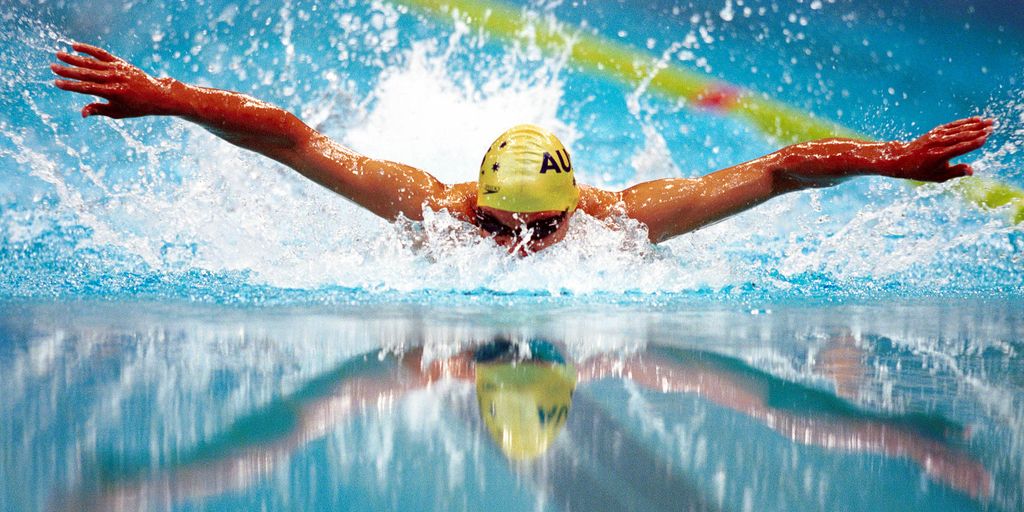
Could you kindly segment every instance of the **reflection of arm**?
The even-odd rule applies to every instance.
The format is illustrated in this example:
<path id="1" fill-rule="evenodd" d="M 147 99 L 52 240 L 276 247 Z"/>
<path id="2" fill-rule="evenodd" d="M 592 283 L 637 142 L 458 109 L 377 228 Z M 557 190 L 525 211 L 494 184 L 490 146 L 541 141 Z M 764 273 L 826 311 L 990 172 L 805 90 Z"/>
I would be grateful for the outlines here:
<path id="1" fill-rule="evenodd" d="M 255 414 L 238 420 L 224 433 L 194 450 L 168 469 L 153 473 L 117 476 L 94 494 L 82 493 L 71 500 L 73 506 L 60 508 L 82 510 L 145 510 L 157 503 L 167 503 L 221 494 L 230 490 L 244 489 L 285 461 L 299 447 L 328 433 L 338 423 L 372 408 L 388 408 L 405 392 L 422 384 L 420 380 L 405 375 L 401 368 L 382 371 L 375 355 L 370 355 L 366 363 L 346 364 L 340 369 L 312 381 L 290 397 L 274 402 Z M 367 366 L 371 360 L 376 366 Z"/>
<path id="2" fill-rule="evenodd" d="M 680 392 L 695 393 L 706 399 L 754 418 L 793 441 L 836 450 L 878 452 L 897 457 L 908 457 L 920 465 L 929 475 L 973 496 L 986 495 L 989 491 L 989 474 L 981 464 L 935 437 L 916 430 L 907 422 L 856 411 L 847 405 L 835 406 L 834 412 L 827 409 L 834 406 L 821 400 L 816 391 L 806 389 L 808 397 L 803 407 L 777 406 L 772 403 L 770 382 L 756 371 L 738 372 L 697 358 L 682 360 L 649 353 L 622 361 L 596 360 L 580 366 L 582 380 L 612 376 L 626 378 L 646 387 L 663 392 Z M 729 364 L 743 364 L 730 359 Z M 836 404 L 842 403 L 833 397 Z"/>

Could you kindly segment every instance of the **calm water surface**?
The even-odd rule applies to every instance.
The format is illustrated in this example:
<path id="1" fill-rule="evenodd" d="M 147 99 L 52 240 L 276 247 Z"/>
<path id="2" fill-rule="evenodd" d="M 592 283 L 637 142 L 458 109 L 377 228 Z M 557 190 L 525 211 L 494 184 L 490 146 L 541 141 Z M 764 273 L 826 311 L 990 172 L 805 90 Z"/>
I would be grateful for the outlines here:
<path id="1" fill-rule="evenodd" d="M 151 303 L 4 304 L 0 309 L 0 510 L 315 510 L 319 509 L 550 510 L 1020 510 L 1024 410 L 1021 303 L 1001 302 L 828 305 L 800 304 L 750 308 L 732 305 L 589 305 L 531 299 L 459 304 L 251 308 Z M 569 381 L 540 377 L 497 399 L 477 383 L 482 363 L 472 358 L 503 343 L 520 349 L 520 361 L 509 368 L 562 368 Z M 540 431 L 509 411 L 512 404 L 529 411 L 535 402 L 542 416 Z M 543 424 L 544 409 L 558 405 L 567 413 Z M 515 447 L 502 446 L 492 431 L 496 424 Z M 561 388 L 571 399 L 551 399 Z"/>

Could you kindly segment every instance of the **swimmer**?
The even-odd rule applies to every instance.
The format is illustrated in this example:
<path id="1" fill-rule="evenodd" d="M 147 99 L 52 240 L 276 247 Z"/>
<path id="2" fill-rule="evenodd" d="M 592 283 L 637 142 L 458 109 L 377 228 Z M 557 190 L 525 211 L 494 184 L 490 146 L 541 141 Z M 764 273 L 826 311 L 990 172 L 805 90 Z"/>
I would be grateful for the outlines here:
<path id="1" fill-rule="evenodd" d="M 950 164 L 950 160 L 982 147 L 993 129 L 993 120 L 973 117 L 941 125 L 912 141 L 874 142 L 835 138 L 794 144 L 765 156 L 697 178 L 668 178 L 644 182 L 620 191 L 609 191 L 577 183 L 569 153 L 551 132 L 533 125 L 517 125 L 498 137 L 485 154 L 477 181 L 448 185 L 416 167 L 361 155 L 321 134 L 285 110 L 240 93 L 194 86 L 169 78 L 154 78 L 127 62 L 93 45 L 74 43 L 75 53 L 58 52 L 56 57 L 67 65 L 52 64 L 58 89 L 105 98 L 82 108 L 83 117 L 98 115 L 118 119 L 156 115 L 175 116 L 200 125 L 230 143 L 277 160 L 310 179 L 386 219 L 422 220 L 424 209 L 443 210 L 478 227 L 482 236 L 491 237 L 499 244 L 520 255 L 537 252 L 564 239 L 571 218 L 577 210 L 602 220 L 623 214 L 644 224 L 652 243 L 662 242 L 748 209 L 777 196 L 799 190 L 832 186 L 851 177 L 873 175 L 929 182 L 941 182 L 973 174 L 969 164 Z"/>

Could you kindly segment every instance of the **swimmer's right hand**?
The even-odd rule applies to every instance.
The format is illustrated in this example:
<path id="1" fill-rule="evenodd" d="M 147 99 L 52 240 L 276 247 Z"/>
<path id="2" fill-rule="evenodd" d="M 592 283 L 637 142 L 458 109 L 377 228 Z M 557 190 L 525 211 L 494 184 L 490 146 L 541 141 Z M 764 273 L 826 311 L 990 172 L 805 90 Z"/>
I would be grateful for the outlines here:
<path id="1" fill-rule="evenodd" d="M 941 182 L 973 174 L 973 169 L 966 163 L 951 164 L 950 160 L 981 148 L 994 130 L 994 120 L 976 116 L 955 121 L 939 126 L 910 142 L 891 142 L 889 157 L 893 164 L 885 174 L 891 177 L 902 178 L 930 182 Z"/>
<path id="2" fill-rule="evenodd" d="M 72 66 L 52 64 L 51 69 L 54 73 L 69 80 L 58 79 L 54 83 L 59 89 L 106 98 L 107 103 L 99 102 L 90 103 L 81 110 L 82 116 L 101 115 L 117 119 L 153 115 L 174 115 L 174 95 L 172 91 L 173 79 L 155 79 L 138 68 L 98 47 L 81 43 L 73 43 L 72 48 L 85 56 L 61 51 L 56 54 L 56 58 Z"/>

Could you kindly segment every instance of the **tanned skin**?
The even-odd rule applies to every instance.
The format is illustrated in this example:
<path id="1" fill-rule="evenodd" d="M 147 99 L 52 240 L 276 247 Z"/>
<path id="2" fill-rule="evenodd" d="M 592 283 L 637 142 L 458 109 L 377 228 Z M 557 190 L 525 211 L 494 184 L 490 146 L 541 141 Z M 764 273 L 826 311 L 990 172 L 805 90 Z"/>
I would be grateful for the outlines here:
<path id="1" fill-rule="evenodd" d="M 95 46 L 78 43 L 71 45 L 77 53 L 57 52 L 57 58 L 70 66 L 53 64 L 52 71 L 61 77 L 54 84 L 64 90 L 95 96 L 108 100 L 85 105 L 82 116 L 100 115 L 117 119 L 155 115 L 176 116 L 200 125 L 230 143 L 279 161 L 312 180 L 390 221 L 400 216 L 422 221 L 424 208 L 445 209 L 462 220 L 473 222 L 476 205 L 476 182 L 446 185 L 425 171 L 407 165 L 361 155 L 319 133 L 283 109 L 236 92 L 192 86 L 170 78 L 154 78 L 129 63 Z M 870 142 L 851 139 L 824 139 L 788 146 L 768 155 L 697 178 L 669 178 L 650 181 L 616 192 L 581 185 L 579 210 L 602 220 L 623 213 L 647 226 L 651 242 L 661 242 L 702 227 L 748 209 L 777 196 L 798 190 L 831 186 L 851 177 L 873 175 L 929 182 L 941 182 L 973 174 L 969 164 L 950 164 L 950 160 L 982 147 L 993 129 L 993 120 L 973 117 L 938 126 L 913 141 Z M 568 221 L 550 236 L 537 241 L 495 237 L 498 243 L 523 253 L 536 252 L 563 239 L 567 231 Z M 484 208 L 509 226 L 549 217 L 562 212 L 520 213 Z"/>

